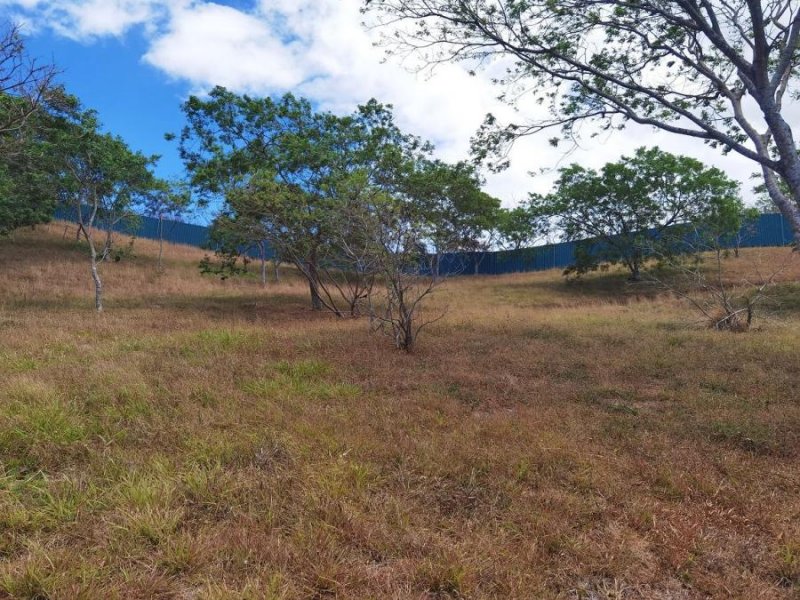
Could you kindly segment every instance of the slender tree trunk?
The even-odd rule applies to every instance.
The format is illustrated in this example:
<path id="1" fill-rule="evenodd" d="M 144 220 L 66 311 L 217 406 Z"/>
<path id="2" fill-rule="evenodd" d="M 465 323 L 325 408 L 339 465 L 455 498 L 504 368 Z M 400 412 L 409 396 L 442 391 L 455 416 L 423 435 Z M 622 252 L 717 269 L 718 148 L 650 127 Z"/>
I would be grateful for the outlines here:
<path id="1" fill-rule="evenodd" d="M 280 263 L 277 259 L 273 259 L 274 282 L 279 283 L 280 281 L 280 275 L 279 271 Z"/>
<path id="2" fill-rule="evenodd" d="M 323 307 L 320 295 L 317 281 L 314 279 L 309 279 L 309 287 L 310 291 L 311 299 L 312 310 L 317 311 L 321 311 Z"/>
<path id="3" fill-rule="evenodd" d="M 261 264 L 260 265 L 260 269 L 261 283 L 263 287 L 266 287 L 268 282 L 267 277 L 267 272 L 266 249 L 264 243 L 261 241 L 258 245 Z"/>
<path id="4" fill-rule="evenodd" d="M 323 305 L 319 291 L 319 275 L 317 265 L 317 259 L 316 248 L 311 254 L 307 262 L 307 267 L 312 308 L 315 311 L 322 311 Z"/>
<path id="5" fill-rule="evenodd" d="M 159 214 L 159 250 L 157 266 L 158 271 L 161 272 L 163 271 L 163 215 Z"/>
<path id="6" fill-rule="evenodd" d="M 91 271 L 92 277 L 95 287 L 95 306 L 97 312 L 103 312 L 103 298 L 102 300 L 103 285 L 99 274 L 97 257 L 97 253 L 91 240 L 88 240 L 91 254 Z"/>
<path id="7" fill-rule="evenodd" d="M 640 268 L 638 264 L 633 264 L 630 269 L 631 273 L 630 280 L 636 282 L 641 281 L 641 275 Z"/>
<path id="8" fill-rule="evenodd" d="M 110 260 L 110 251 L 113 245 L 113 241 L 111 225 L 109 224 L 106 230 L 103 255 L 103 261 L 107 261 Z"/>

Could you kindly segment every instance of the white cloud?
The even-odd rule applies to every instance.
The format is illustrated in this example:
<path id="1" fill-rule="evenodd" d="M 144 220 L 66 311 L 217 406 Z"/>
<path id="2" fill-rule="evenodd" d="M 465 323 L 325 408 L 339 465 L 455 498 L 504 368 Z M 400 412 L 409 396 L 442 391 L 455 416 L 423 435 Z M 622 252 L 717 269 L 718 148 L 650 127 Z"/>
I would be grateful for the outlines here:
<path id="1" fill-rule="evenodd" d="M 452 161 L 467 157 L 470 139 L 488 111 L 503 119 L 520 118 L 495 99 L 496 92 L 485 73 L 472 77 L 459 65 L 443 65 L 429 76 L 412 73 L 393 59 L 382 65 L 383 51 L 373 46 L 375 35 L 361 26 L 360 0 L 256 0 L 247 10 L 203 0 L 0 0 L 0 6 L 10 6 L 20 11 L 35 26 L 46 26 L 72 39 L 89 40 L 98 36 L 120 36 L 133 26 L 144 26 L 151 45 L 142 59 L 175 79 L 187 81 L 196 91 L 219 85 L 255 94 L 272 94 L 291 90 L 311 98 L 322 107 L 344 114 L 371 97 L 393 105 L 402 128 L 435 142 L 439 156 Z M 546 134 L 520 141 L 512 154 L 512 167 L 500 175 L 488 175 L 488 189 L 510 206 L 525 197 L 529 191 L 548 191 L 555 173 L 531 178 L 527 172 L 550 169 L 575 161 L 596 168 L 642 145 L 660 145 L 663 149 L 692 155 L 718 166 L 745 182 L 754 168 L 747 160 L 733 155 L 725 157 L 698 142 L 636 126 L 608 137 L 583 140 L 581 147 L 565 158 L 563 150 L 550 148 Z M 525 104 L 520 114 L 530 114 L 540 108 Z"/>
<path id="2" fill-rule="evenodd" d="M 121 36 L 131 27 L 141 25 L 152 30 L 160 20 L 166 17 L 173 6 L 185 3 L 183 0 L 0 0 L 0 6 L 10 6 L 21 10 L 20 15 L 34 28 L 49 27 L 60 35 L 74 40 L 89 41 L 96 37 L 111 36 Z"/>
<path id="3" fill-rule="evenodd" d="M 281 40 L 269 23 L 262 19 L 219 4 L 210 3 L 178 8 L 173 11 L 166 31 L 156 36 L 143 59 L 173 77 L 189 80 L 196 87 L 222 85 L 238 91 L 269 93 L 273 90 L 292 89 L 299 85 L 307 74 L 301 65 L 302 57 L 296 43 Z"/>

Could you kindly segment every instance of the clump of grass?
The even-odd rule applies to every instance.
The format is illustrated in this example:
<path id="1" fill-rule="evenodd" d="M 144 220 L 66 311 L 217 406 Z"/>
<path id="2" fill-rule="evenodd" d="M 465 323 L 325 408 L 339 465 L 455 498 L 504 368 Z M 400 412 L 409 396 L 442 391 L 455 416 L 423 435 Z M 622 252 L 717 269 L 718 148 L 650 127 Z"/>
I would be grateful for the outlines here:
<path id="1" fill-rule="evenodd" d="M 273 399 L 285 401 L 294 399 L 329 400 L 344 400 L 354 398 L 360 393 L 360 389 L 354 385 L 337 381 L 328 381 L 332 372 L 330 366 L 320 361 L 309 360 L 292 363 L 282 361 L 275 366 L 276 375 L 272 378 L 252 380 L 243 385 L 243 390 L 250 394 L 267 399 Z"/>
<path id="2" fill-rule="evenodd" d="M 331 366 L 322 361 L 318 360 L 309 359 L 296 362 L 281 361 L 275 365 L 275 370 L 280 374 L 293 381 L 301 382 L 304 381 L 316 381 L 331 373 Z"/>
<path id="3" fill-rule="evenodd" d="M 789 588 L 794 588 L 800 586 L 800 543 L 792 541 L 786 541 L 779 546 L 777 553 L 779 566 L 777 572 L 779 585 Z"/>
<path id="4" fill-rule="evenodd" d="M 31 600 L 49 600 L 54 597 L 53 592 L 56 586 L 54 573 L 39 562 L 28 561 L 21 568 L 4 572 L 0 570 L 0 590 L 12 598 Z"/>
<path id="5" fill-rule="evenodd" d="M 5 408 L 4 414 L 0 416 L 0 448 L 5 454 L 9 463 L 32 468 L 39 466 L 51 459 L 58 459 L 59 454 L 78 445 L 88 437 L 89 430 L 74 403 L 63 399 L 57 391 L 42 384 L 23 379 L 15 382 L 4 390 L 11 401 Z"/>
<path id="6" fill-rule="evenodd" d="M 31 357 L 27 356 L 21 356 L 16 353 L 0 353 L 0 372 L 8 374 L 17 374 L 36 370 L 39 366 L 38 361 Z"/>
<path id="7" fill-rule="evenodd" d="M 710 426 L 710 436 L 713 441 L 724 443 L 748 452 L 768 454 L 775 452 L 777 449 L 773 434 L 768 427 L 756 422 L 741 420 L 743 421 L 713 421 Z"/>
<path id="8" fill-rule="evenodd" d="M 187 358 L 213 356 L 221 353 L 255 348 L 259 343 L 259 337 L 252 332 L 228 329 L 209 329 L 190 335 L 185 344 L 180 347 L 180 354 Z"/>
<path id="9" fill-rule="evenodd" d="M 418 569 L 416 575 L 417 584 L 429 597 L 443 599 L 449 598 L 456 599 L 465 597 L 465 580 L 467 572 L 463 566 L 455 562 L 443 560 L 427 561 Z"/>

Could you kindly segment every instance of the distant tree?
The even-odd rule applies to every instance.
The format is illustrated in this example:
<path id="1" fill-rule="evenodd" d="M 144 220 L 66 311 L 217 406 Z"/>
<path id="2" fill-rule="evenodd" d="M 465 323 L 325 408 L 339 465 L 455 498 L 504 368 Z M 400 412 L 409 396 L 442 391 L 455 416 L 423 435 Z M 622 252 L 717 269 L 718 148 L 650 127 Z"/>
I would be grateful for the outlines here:
<path id="1" fill-rule="evenodd" d="M 758 211 L 759 214 L 780 214 L 780 212 L 775 204 L 771 200 L 768 196 L 758 196 L 756 199 L 754 208 Z"/>
<path id="2" fill-rule="evenodd" d="M 474 165 L 464 162 L 452 164 L 437 160 L 426 160 L 408 177 L 409 194 L 422 220 L 421 225 L 425 230 L 424 238 L 433 249 L 437 257 L 435 269 L 438 269 L 438 257 L 444 252 L 485 250 L 493 241 L 491 237 L 496 230 L 500 213 L 500 201 L 482 190 L 483 182 Z"/>
<path id="3" fill-rule="evenodd" d="M 501 248 L 515 250 L 532 245 L 536 241 L 546 235 L 549 230 L 548 218 L 544 215 L 540 214 L 536 207 L 532 205 L 530 200 L 510 209 L 500 209 L 497 227 L 498 231 L 498 243 Z"/>
<path id="4" fill-rule="evenodd" d="M 741 208 L 737 184 L 718 169 L 707 167 L 695 159 L 670 154 L 655 148 L 639 148 L 633 157 L 624 157 L 617 162 L 605 165 L 599 173 L 575 164 L 561 170 L 554 192 L 547 196 L 531 196 L 532 206 L 541 214 L 553 217 L 565 240 L 579 241 L 577 261 L 568 271 L 580 274 L 595 269 L 602 263 L 622 263 L 629 271 L 632 280 L 640 280 L 643 263 L 657 245 L 661 254 L 680 248 L 680 237 L 691 230 L 712 221 L 718 226 L 719 233 L 734 233 L 733 219 L 727 218 Z"/>
<path id="5" fill-rule="evenodd" d="M 792 0 L 747 1 L 697 0 L 557 0 L 364 0 L 365 9 L 373 11 L 378 24 L 390 28 L 385 42 L 397 53 L 416 52 L 426 64 L 464 60 L 470 67 L 491 65 L 495 59 L 505 60 L 506 75 L 495 79 L 504 89 L 503 97 L 512 105 L 529 98 L 550 107 L 550 117 L 502 126 L 489 114 L 474 146 L 477 158 L 497 157 L 496 166 L 505 167 L 507 146 L 520 137 L 559 127 L 562 138 L 572 139 L 583 121 L 595 121 L 603 131 L 620 129 L 630 122 L 651 126 L 740 154 L 758 164 L 769 194 L 794 231 L 795 239 L 800 241 L 800 158 L 790 116 L 800 71 L 800 6 Z M 790 195 L 781 192 L 780 181 L 785 182 Z"/>
<path id="6" fill-rule="evenodd" d="M 262 286 L 267 286 L 267 261 L 270 248 L 267 240 L 269 236 L 265 228 L 263 212 L 255 194 L 240 192 L 226 204 L 222 211 L 212 221 L 209 231 L 208 247 L 213 250 L 217 261 L 205 256 L 200 266 L 202 272 L 220 275 L 223 279 L 232 275 L 246 272 L 246 264 L 252 251 L 257 251 L 260 259 L 260 278 Z"/>
<path id="7" fill-rule="evenodd" d="M 144 215 L 158 220 L 158 232 L 159 250 L 157 262 L 157 272 L 163 272 L 163 249 L 165 220 L 178 221 L 192 205 L 192 199 L 191 190 L 183 182 L 175 181 L 157 180 L 152 189 L 147 193 L 140 196 L 138 209 Z"/>
<path id="8" fill-rule="evenodd" d="M 739 197 L 726 202 L 716 202 L 709 206 L 708 211 L 695 222 L 695 235 L 703 240 L 706 246 L 714 251 L 721 248 L 723 256 L 728 250 L 733 249 L 734 256 L 738 258 L 741 245 L 744 239 L 754 232 L 760 213 L 756 207 L 746 207 Z"/>
<path id="9" fill-rule="evenodd" d="M 95 307 L 98 312 L 103 311 L 103 286 L 98 265 L 108 258 L 112 249 L 114 227 L 126 219 L 136 218 L 133 209 L 144 197 L 158 189 L 159 183 L 150 171 L 158 157 L 149 157 L 131 150 L 121 138 L 101 132 L 96 115 L 93 111 L 76 108 L 71 123 L 60 132 L 56 142 L 62 162 L 61 196 L 65 204 L 72 207 L 76 214 L 80 232 L 89 246 L 92 279 L 95 287 Z"/>

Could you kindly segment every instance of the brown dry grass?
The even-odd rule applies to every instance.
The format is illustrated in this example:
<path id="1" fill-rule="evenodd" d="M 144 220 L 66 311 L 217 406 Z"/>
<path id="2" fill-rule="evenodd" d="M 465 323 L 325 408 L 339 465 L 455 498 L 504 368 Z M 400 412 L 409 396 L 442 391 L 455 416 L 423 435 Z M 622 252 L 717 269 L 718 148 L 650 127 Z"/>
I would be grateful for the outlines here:
<path id="1" fill-rule="evenodd" d="M 108 294 L 106 314 L 94 315 L 87 261 L 80 246 L 62 236 L 63 224 L 0 243 L 0 597 L 27 598 L 795 598 L 800 590 L 800 285 L 800 257 L 784 274 L 771 317 L 747 334 L 713 332 L 692 323 L 694 316 L 681 302 L 625 283 L 613 273 L 568 286 L 556 272 L 450 281 L 435 300 L 449 315 L 430 329 L 413 356 L 395 352 L 388 340 L 369 335 L 364 321 L 340 321 L 308 312 L 304 286 L 287 271 L 286 282 L 263 291 L 254 278 L 220 281 L 198 275 L 199 250 L 168 247 L 166 275 L 155 275 L 155 244 L 139 240 L 134 258 L 103 266 Z M 788 250 L 750 250 L 729 262 L 732 279 L 747 273 L 754 262 L 786 260 Z"/>

